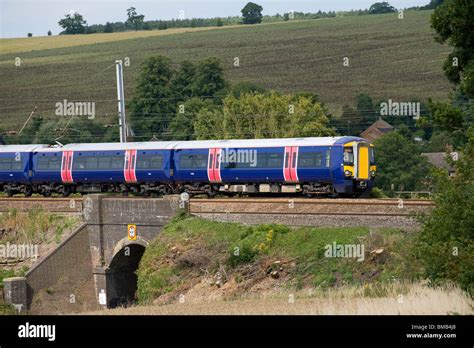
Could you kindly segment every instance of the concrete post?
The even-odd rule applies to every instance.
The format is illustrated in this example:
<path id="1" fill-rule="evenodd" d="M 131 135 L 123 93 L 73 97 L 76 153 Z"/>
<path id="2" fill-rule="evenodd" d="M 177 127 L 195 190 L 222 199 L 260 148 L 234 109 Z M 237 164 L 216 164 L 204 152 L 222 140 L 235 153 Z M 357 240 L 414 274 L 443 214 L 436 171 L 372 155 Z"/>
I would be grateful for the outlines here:
<path id="1" fill-rule="evenodd" d="M 27 310 L 27 283 L 25 277 L 13 277 L 3 279 L 4 293 L 4 301 L 6 304 L 13 305 L 19 314 Z"/>

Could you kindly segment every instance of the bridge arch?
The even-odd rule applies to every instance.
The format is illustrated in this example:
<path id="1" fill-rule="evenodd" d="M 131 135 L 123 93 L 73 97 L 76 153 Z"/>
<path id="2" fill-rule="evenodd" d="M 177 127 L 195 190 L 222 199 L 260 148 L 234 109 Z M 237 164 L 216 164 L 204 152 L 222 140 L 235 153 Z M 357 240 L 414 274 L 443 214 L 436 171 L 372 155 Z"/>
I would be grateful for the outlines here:
<path id="1" fill-rule="evenodd" d="M 121 306 L 128 306 L 136 301 L 137 281 L 137 274 L 138 266 L 148 244 L 147 240 L 137 237 L 137 240 L 131 240 L 124 238 L 118 242 L 115 247 L 111 258 L 108 264 L 107 269 L 108 306 L 110 308 Z"/>

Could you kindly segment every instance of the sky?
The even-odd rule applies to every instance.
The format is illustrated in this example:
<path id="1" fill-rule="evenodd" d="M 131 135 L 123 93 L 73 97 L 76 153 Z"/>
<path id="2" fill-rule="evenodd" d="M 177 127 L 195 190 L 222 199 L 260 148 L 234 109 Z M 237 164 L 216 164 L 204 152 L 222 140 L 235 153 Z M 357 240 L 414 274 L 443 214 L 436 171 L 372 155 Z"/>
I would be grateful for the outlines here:
<path id="1" fill-rule="evenodd" d="M 145 20 L 153 20 L 179 18 L 180 14 L 184 14 L 184 18 L 204 18 L 223 17 L 241 15 L 240 11 L 249 0 L 0 0 L 0 38 L 19 37 L 25 37 L 29 31 L 35 36 L 44 36 L 50 29 L 54 35 L 62 31 L 57 22 L 69 12 L 78 12 L 83 15 L 88 24 L 104 24 L 108 22 L 126 21 L 126 9 L 132 6 L 136 8 L 138 13 L 145 15 Z M 252 0 L 262 6 L 264 15 L 271 15 L 294 11 L 302 12 L 335 11 L 369 8 L 372 3 L 383 0 Z M 388 0 L 391 5 L 397 8 L 426 5 L 430 0 Z"/>

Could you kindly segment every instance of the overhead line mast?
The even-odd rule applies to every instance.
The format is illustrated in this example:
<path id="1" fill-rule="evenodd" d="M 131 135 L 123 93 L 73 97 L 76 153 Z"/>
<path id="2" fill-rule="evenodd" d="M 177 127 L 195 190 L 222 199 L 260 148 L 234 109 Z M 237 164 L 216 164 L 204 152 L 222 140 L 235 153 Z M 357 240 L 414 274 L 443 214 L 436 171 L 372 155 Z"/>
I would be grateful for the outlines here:
<path id="1" fill-rule="evenodd" d="M 122 60 L 116 60 L 116 67 L 117 85 L 118 107 L 119 126 L 120 136 L 120 143 L 127 143 L 127 131 L 125 111 L 124 85 L 123 84 L 123 64 Z"/>

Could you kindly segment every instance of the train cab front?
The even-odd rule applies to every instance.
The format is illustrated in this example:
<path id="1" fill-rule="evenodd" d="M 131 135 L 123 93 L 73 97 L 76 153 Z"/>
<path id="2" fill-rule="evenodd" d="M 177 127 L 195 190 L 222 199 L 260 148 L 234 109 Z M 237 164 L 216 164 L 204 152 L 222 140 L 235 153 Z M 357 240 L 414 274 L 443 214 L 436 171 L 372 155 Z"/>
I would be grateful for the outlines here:
<path id="1" fill-rule="evenodd" d="M 365 193 L 369 194 L 373 187 L 376 174 L 375 153 L 373 144 L 366 141 L 354 141 L 343 145 L 343 174 L 344 178 L 341 193 L 356 195 L 361 195 Z"/>

